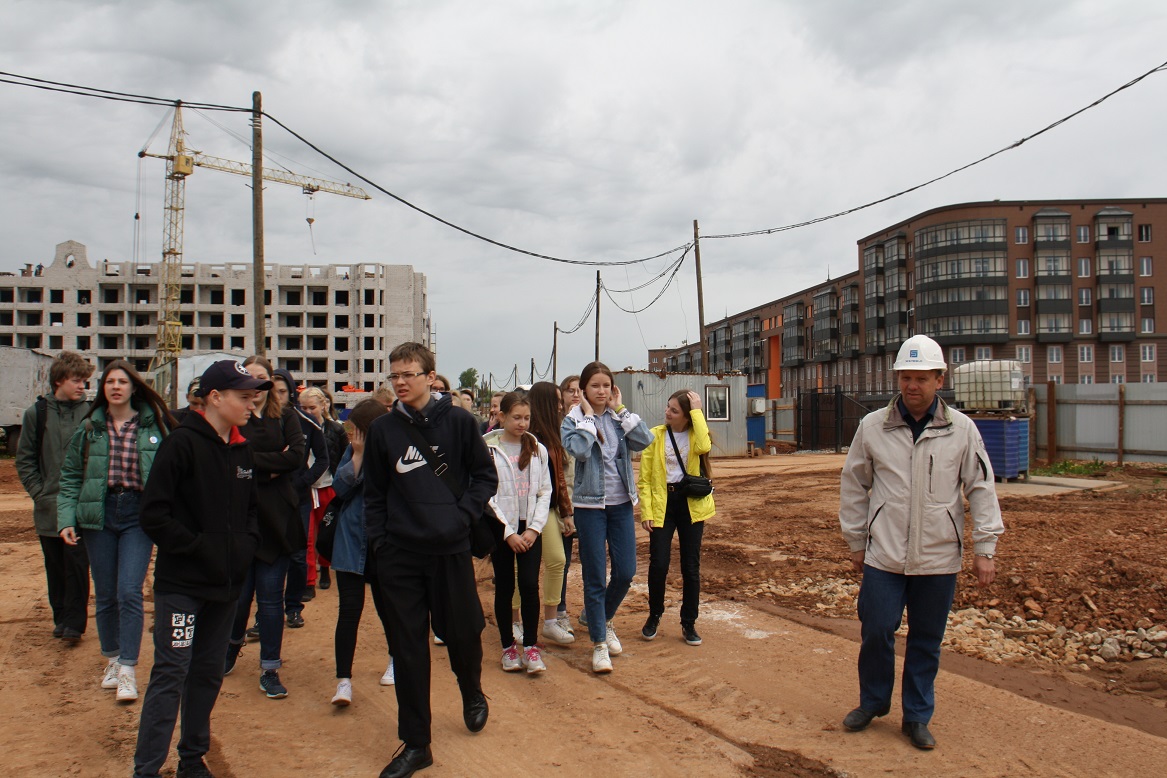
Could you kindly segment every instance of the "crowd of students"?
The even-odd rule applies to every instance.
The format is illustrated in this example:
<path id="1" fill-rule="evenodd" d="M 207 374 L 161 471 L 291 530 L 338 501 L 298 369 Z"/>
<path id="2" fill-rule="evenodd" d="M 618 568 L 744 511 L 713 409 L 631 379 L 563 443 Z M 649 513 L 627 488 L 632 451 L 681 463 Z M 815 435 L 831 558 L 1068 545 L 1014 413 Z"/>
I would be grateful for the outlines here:
<path id="1" fill-rule="evenodd" d="M 178 777 L 208 777 L 209 719 L 224 676 L 235 670 L 249 638 L 258 639 L 259 688 L 272 700 L 289 695 L 281 677 L 284 629 L 304 626 L 304 604 L 335 583 L 339 599 L 334 644 L 337 685 L 332 705 L 353 703 L 352 667 L 367 585 L 387 641 L 387 667 L 380 684 L 396 687 L 400 748 L 381 776 L 401 778 L 431 765 L 430 640 L 445 646 L 462 695 L 464 722 L 472 733 L 484 728 L 490 712 L 481 681 L 485 622 L 471 555 L 471 530 L 481 521 L 493 541 L 494 608 L 503 672 L 545 673 L 542 641 L 568 646 L 577 640 L 568 609 L 566 578 L 577 536 L 584 595 L 578 622 L 589 633 L 592 671 L 609 674 L 622 648 L 613 621 L 636 573 L 634 507 L 650 535 L 649 616 L 640 635 L 652 641 L 660 628 L 673 534 L 679 538 L 683 585 L 680 625 L 684 642 L 696 646 L 701 528 L 714 509 L 712 496 L 687 497 L 678 486 L 685 474 L 698 475 L 711 444 L 697 393 L 679 391 L 669 400 L 663 424 L 652 429 L 624 405 L 610 369 L 597 361 L 563 381 L 493 395 L 486 420 L 476 418 L 473 390 L 453 391 L 426 347 L 408 342 L 391 352 L 389 383 L 355 406 L 341 426 L 326 390 L 299 387 L 292 375 L 260 356 L 216 362 L 191 384 L 187 408 L 174 413 L 130 365 L 118 359 L 102 372 L 93 404 L 84 403 L 84 388 L 93 368 L 79 355 L 66 351 L 49 371 L 53 394 L 26 411 L 17 469 L 35 504 L 56 637 L 75 644 L 85 631 L 90 568 L 96 597 L 96 622 L 104 667 L 99 683 L 125 704 L 138 699 L 136 668 L 144 624 L 142 589 L 151 557 L 155 554 L 154 664 L 142 708 L 134 775 L 159 775 L 181 711 Z M 327 511 L 335 521 L 330 559 L 316 554 L 316 541 Z M 633 477 L 632 454 L 644 452 L 638 480 Z"/>

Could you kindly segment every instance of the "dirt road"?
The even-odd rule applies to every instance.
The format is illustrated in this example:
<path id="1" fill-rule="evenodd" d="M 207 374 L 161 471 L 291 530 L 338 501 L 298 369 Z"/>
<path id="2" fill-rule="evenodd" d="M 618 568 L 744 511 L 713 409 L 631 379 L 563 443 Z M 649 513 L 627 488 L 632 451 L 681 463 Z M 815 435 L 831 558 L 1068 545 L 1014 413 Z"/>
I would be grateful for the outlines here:
<path id="1" fill-rule="evenodd" d="M 644 544 L 635 587 L 615 621 L 626 648 L 609 677 L 593 676 L 587 643 L 546 649 L 548 672 L 537 678 L 505 674 L 497 667 L 497 630 L 488 623 L 483 686 L 491 701 L 490 724 L 474 736 L 462 726 L 458 693 L 442 649 L 434 649 L 434 766 L 423 775 L 721 775 L 1120 776 L 1160 774 L 1167 749 L 1167 682 L 1163 658 L 1092 665 L 1089 671 L 1030 662 L 992 663 L 946 652 L 939 678 L 935 752 L 916 752 L 900 734 L 898 709 L 859 735 L 843 732 L 838 722 L 856 701 L 856 625 L 844 605 L 793 591 L 798 581 L 851 582 L 836 525 L 838 456 L 790 456 L 717 463 L 719 513 L 706 535 L 700 648 L 682 643 L 675 615 L 679 589 L 671 589 L 661 636 L 649 644 L 636 637 L 646 613 Z M 0 460 L 0 648 L 4 773 L 22 776 L 128 776 L 140 705 L 120 706 L 98 687 L 102 665 L 93 624 L 79 646 L 69 649 L 51 637 L 39 548 L 9 460 Z M 290 697 L 270 702 L 258 690 L 258 646 L 249 646 L 225 684 L 213 719 L 214 745 L 208 762 L 217 776 L 373 776 L 386 764 L 397 745 L 394 691 L 377 683 L 385 664 L 385 645 L 369 609 L 360 633 L 352 707 L 338 710 L 327 704 L 335 687 L 331 647 L 336 600 L 334 589 L 320 594 L 305 610 L 306 628 L 285 632 L 283 677 Z M 994 607 L 1011 612 L 1036 594 L 1065 621 L 1108 619 L 1108 624 L 1167 619 L 1163 593 L 1165 548 L 1161 493 L 1150 474 L 1124 492 L 1040 502 L 1009 497 L 1004 508 L 1010 529 L 1001 547 L 1001 584 L 979 593 L 963 581 L 959 605 Z M 578 565 L 568 579 L 573 614 L 580 603 Z M 148 678 L 151 653 L 147 634 L 138 678 Z M 493 592 L 484 566 L 479 587 L 488 606 Z M 1079 613 L 1083 590 L 1100 612 Z M 748 595 L 769 581 L 774 591 Z"/>

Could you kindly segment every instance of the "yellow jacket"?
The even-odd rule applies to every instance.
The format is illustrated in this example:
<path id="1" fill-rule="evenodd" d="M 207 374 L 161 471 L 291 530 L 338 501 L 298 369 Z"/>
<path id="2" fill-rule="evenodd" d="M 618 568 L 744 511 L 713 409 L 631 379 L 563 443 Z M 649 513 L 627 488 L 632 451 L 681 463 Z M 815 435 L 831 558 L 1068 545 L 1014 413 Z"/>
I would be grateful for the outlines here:
<path id="1" fill-rule="evenodd" d="M 642 453 L 638 478 L 639 504 L 642 521 L 651 521 L 655 527 L 662 527 L 667 501 L 666 446 L 670 446 L 667 424 L 652 428 L 653 441 Z M 702 411 L 695 409 L 690 413 L 691 423 L 688 431 L 689 447 L 686 471 L 692 475 L 700 475 L 699 459 L 701 455 L 709 452 L 712 446 L 709 430 Z M 704 521 L 715 514 L 713 494 L 698 498 L 688 498 L 692 521 Z"/>

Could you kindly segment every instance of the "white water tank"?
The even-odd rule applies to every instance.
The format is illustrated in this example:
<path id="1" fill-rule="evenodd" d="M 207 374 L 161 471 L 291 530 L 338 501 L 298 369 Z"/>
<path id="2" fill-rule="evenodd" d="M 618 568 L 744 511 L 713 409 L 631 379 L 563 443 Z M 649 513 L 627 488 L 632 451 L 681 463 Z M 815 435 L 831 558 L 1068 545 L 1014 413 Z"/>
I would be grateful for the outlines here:
<path id="1" fill-rule="evenodd" d="M 981 360 L 960 365 L 952 370 L 956 406 L 970 410 L 1019 410 L 1025 407 L 1025 388 L 1021 362 L 1008 360 Z"/>

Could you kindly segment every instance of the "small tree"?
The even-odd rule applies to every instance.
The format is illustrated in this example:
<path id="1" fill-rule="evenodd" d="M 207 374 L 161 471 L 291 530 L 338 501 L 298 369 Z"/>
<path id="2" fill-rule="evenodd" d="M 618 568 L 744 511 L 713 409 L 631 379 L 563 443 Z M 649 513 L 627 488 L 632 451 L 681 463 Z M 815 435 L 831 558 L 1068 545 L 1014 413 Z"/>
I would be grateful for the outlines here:
<path id="1" fill-rule="evenodd" d="M 459 376 L 459 381 L 458 388 L 475 388 L 478 383 L 478 373 L 476 369 L 471 367 L 463 371 Z"/>

